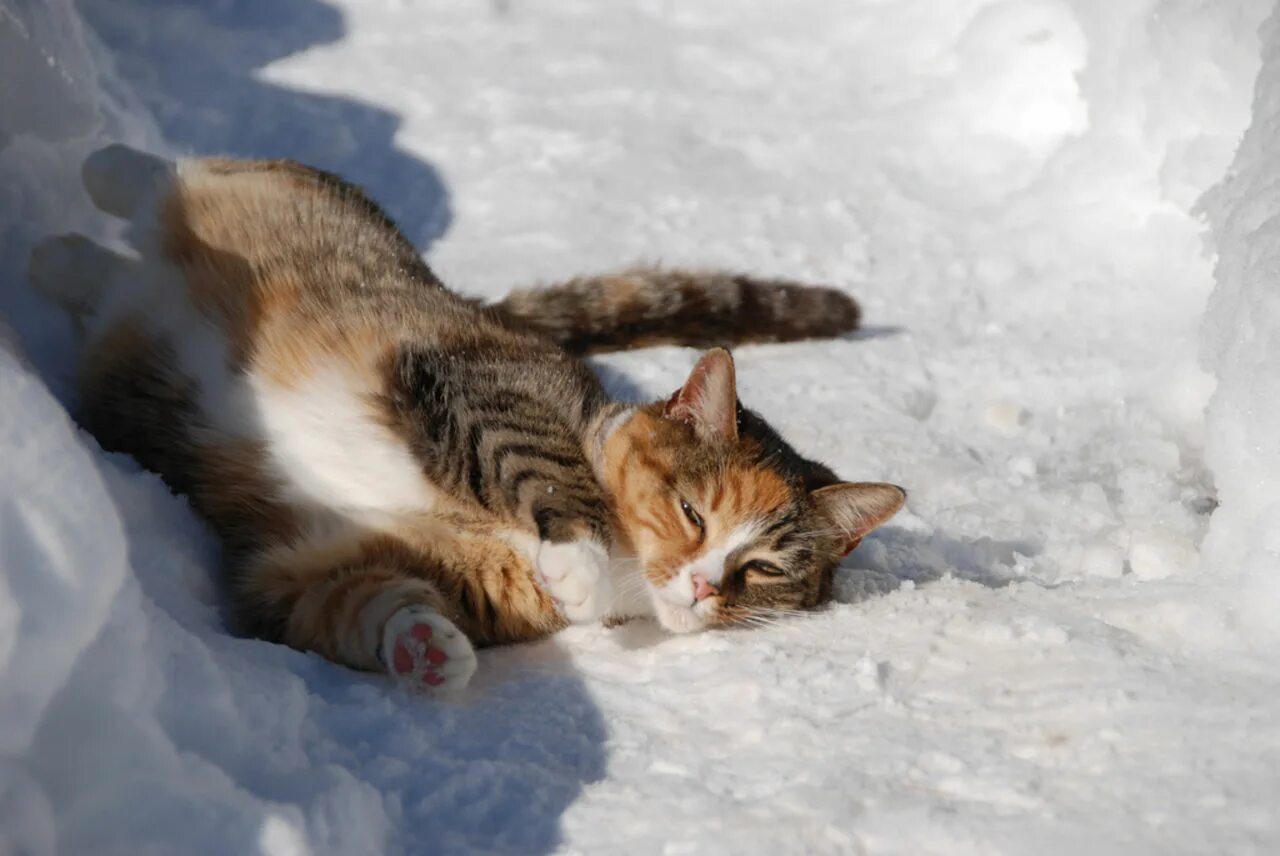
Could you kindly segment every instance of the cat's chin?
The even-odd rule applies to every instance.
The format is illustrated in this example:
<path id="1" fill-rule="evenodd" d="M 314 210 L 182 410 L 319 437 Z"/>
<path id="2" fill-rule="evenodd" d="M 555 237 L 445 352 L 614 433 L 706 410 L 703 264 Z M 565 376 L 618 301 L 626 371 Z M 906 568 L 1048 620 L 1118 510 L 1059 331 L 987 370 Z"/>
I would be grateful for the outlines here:
<path id="1" fill-rule="evenodd" d="M 709 604 L 700 604 L 696 606 L 675 605 L 655 592 L 651 598 L 655 616 L 662 627 L 670 632 L 683 634 L 697 632 L 707 628 L 712 622 Z"/>

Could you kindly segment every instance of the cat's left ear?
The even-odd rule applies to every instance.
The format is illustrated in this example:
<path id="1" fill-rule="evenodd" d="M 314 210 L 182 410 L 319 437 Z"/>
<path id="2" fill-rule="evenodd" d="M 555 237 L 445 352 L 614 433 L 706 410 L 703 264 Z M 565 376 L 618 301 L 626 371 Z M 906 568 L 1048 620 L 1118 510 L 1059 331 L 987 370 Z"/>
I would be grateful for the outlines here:
<path id="1" fill-rule="evenodd" d="M 691 424 L 700 436 L 730 441 L 738 439 L 736 380 L 733 360 L 729 352 L 722 348 L 715 348 L 703 355 L 694 367 L 685 383 L 667 402 L 664 416 Z"/>
<path id="2" fill-rule="evenodd" d="M 844 534 L 846 539 L 845 554 L 852 551 L 866 534 L 883 524 L 901 509 L 906 499 L 906 491 L 896 485 L 885 483 L 852 483 L 842 482 L 815 490 L 811 495 L 823 515 Z"/>

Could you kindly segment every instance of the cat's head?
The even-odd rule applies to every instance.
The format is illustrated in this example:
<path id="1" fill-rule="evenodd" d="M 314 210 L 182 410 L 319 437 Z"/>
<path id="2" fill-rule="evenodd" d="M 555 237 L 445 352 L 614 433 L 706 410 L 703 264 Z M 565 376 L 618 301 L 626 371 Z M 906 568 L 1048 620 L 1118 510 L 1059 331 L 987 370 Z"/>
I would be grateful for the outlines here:
<path id="1" fill-rule="evenodd" d="M 669 399 L 642 407 L 605 438 L 603 475 L 614 501 L 620 537 L 635 555 L 644 588 L 660 623 L 671 631 L 686 632 L 816 607 L 830 598 L 835 567 L 866 534 L 898 512 L 905 500 L 905 491 L 891 484 L 842 482 L 829 468 L 798 455 L 762 418 L 738 403 L 733 362 L 727 350 L 714 349 L 701 358 L 682 387 Z"/>

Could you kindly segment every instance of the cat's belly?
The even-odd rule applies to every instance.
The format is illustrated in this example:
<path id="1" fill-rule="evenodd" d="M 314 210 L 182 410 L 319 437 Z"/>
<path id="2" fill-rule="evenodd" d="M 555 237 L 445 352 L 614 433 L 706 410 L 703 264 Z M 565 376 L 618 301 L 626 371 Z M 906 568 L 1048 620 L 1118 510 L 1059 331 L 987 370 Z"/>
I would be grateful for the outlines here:
<path id="1" fill-rule="evenodd" d="M 353 521 L 376 526 L 388 515 L 431 511 L 440 498 L 404 441 L 380 420 L 374 404 L 379 391 L 368 364 L 378 353 L 327 352 L 321 340 L 284 332 L 285 348 L 262 348 L 245 366 L 232 343 L 238 334 L 193 305 L 183 274 L 169 264 L 152 262 L 110 288 L 89 331 L 90 340 L 107 340 L 113 331 L 132 324 L 170 349 L 174 364 L 157 367 L 175 389 L 190 389 L 194 394 L 195 413 L 170 413 L 173 420 L 194 419 L 191 441 L 197 457 L 208 457 L 201 449 L 257 447 L 264 453 L 265 478 L 280 500 L 334 512 Z M 285 371 L 284 356 L 306 355 Z"/>
<path id="2" fill-rule="evenodd" d="M 428 480 L 404 440 L 379 421 L 371 401 L 372 391 L 364 387 L 358 375 L 340 364 L 321 366 L 287 388 L 258 372 L 243 377 L 243 399 L 249 406 L 249 419 L 238 427 L 257 432 L 268 453 L 268 463 L 279 480 L 283 498 L 303 504 L 321 505 L 371 525 L 396 514 L 429 512 L 439 503 L 439 492 Z"/>

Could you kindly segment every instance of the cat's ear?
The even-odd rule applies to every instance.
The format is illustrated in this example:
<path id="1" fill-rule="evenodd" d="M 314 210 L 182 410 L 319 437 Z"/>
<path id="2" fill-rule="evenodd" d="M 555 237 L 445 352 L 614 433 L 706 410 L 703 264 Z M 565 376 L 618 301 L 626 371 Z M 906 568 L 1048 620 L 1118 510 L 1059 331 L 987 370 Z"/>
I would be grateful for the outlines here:
<path id="1" fill-rule="evenodd" d="M 845 554 L 853 550 L 865 535 L 884 523 L 901 509 L 906 499 L 906 492 L 896 485 L 885 483 L 852 483 L 842 482 L 814 490 L 811 495 L 821 513 L 844 534 L 846 539 Z"/>
<path id="2" fill-rule="evenodd" d="M 684 384 L 666 403 L 665 417 L 685 422 L 694 427 L 700 436 L 733 441 L 737 440 L 737 401 L 735 372 L 733 360 L 729 352 L 721 347 L 709 351 L 700 358 Z"/>

